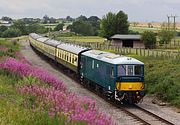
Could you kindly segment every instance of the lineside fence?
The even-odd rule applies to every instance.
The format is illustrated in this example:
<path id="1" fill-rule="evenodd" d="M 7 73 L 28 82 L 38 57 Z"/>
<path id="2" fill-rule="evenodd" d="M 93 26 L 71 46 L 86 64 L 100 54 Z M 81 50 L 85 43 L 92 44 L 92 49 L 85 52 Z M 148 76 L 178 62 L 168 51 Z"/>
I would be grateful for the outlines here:
<path id="1" fill-rule="evenodd" d="M 151 56 L 156 58 L 160 57 L 165 58 L 175 58 L 180 57 L 180 47 L 179 45 L 179 49 L 173 50 L 161 50 L 164 48 L 160 49 L 152 49 L 136 48 L 120 48 L 122 47 L 112 45 L 99 43 L 91 42 L 77 42 L 67 41 L 63 41 L 65 42 L 81 46 L 86 47 L 93 48 L 91 49 L 103 50 L 116 53 L 117 54 L 125 55 L 128 54 L 135 54 L 140 56 L 144 56 L 146 57 Z"/>

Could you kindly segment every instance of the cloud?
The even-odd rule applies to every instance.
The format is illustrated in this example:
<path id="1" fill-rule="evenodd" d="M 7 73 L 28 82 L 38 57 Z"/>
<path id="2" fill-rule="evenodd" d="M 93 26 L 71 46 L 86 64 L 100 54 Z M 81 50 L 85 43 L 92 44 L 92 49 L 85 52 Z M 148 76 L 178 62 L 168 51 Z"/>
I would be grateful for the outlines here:
<path id="1" fill-rule="evenodd" d="M 179 5 L 180 7 L 180 1 L 178 0 L 125 0 L 87 0 L 34 0 L 1 0 L 0 9 L 0 17 L 3 16 L 10 16 L 18 18 L 21 17 L 39 17 L 41 18 L 46 14 L 51 17 L 51 16 L 56 17 L 65 17 L 69 15 L 69 16 L 76 17 L 80 15 L 84 15 L 88 16 L 95 15 L 101 17 L 110 11 L 113 12 L 118 12 L 119 10 L 123 10 L 124 12 L 128 14 L 130 20 L 137 21 L 161 21 L 166 20 L 166 15 L 169 14 L 179 14 L 180 12 Z"/>

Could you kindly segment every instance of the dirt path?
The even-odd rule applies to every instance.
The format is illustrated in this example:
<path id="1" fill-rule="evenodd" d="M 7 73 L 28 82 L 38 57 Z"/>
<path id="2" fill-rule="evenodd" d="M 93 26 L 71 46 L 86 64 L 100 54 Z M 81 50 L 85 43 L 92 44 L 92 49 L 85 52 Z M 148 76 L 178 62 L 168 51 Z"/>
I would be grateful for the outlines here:
<path id="1" fill-rule="evenodd" d="M 80 85 L 76 83 L 72 80 L 60 72 L 58 71 L 56 67 L 52 67 L 49 63 L 37 55 L 30 47 L 28 42 L 23 41 L 22 43 L 22 47 L 21 52 L 25 58 L 33 64 L 33 65 L 38 66 L 45 69 L 54 74 L 55 74 L 65 83 L 69 90 L 79 95 L 86 96 L 87 96 L 96 100 L 97 104 L 97 106 L 99 109 L 99 110 L 112 116 L 113 120 L 119 125 L 127 125 L 136 124 L 132 119 L 117 108 L 109 104 L 101 98 L 93 93 L 84 88 Z M 146 97 L 143 103 L 139 105 L 153 112 L 158 114 L 164 118 L 178 125 L 178 124 L 180 125 L 180 122 L 177 121 L 180 120 L 180 113 L 176 113 L 175 111 L 170 108 L 163 106 L 165 107 L 161 107 L 151 103 L 152 98 L 150 97 Z"/>

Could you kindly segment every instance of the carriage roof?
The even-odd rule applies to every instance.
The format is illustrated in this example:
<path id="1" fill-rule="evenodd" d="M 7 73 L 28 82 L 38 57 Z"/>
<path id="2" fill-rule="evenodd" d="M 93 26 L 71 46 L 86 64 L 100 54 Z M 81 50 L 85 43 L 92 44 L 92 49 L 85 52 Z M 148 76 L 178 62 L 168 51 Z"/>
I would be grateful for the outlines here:
<path id="1" fill-rule="evenodd" d="M 83 51 L 88 50 L 88 48 L 81 47 L 76 45 L 65 43 L 63 43 L 61 44 L 56 47 L 64 50 L 78 55 L 79 53 Z"/>

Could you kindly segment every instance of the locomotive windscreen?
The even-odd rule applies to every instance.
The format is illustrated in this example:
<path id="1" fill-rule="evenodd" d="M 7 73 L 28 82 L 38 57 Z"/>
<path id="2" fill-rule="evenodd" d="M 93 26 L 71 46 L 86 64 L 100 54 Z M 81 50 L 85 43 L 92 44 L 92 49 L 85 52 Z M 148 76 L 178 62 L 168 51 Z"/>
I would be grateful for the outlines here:
<path id="1" fill-rule="evenodd" d="M 118 77 L 121 76 L 142 76 L 143 74 L 143 65 L 119 65 L 118 68 L 117 72 L 118 70 Z"/>

